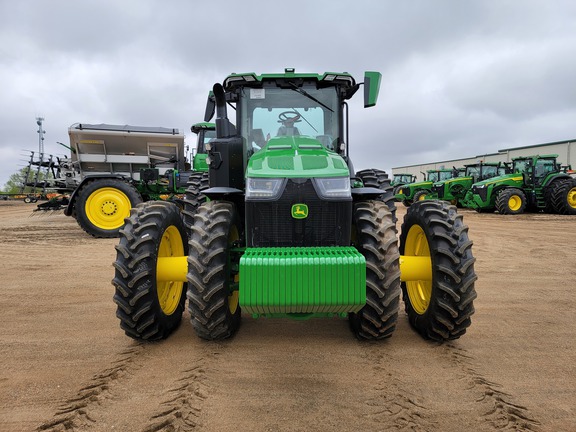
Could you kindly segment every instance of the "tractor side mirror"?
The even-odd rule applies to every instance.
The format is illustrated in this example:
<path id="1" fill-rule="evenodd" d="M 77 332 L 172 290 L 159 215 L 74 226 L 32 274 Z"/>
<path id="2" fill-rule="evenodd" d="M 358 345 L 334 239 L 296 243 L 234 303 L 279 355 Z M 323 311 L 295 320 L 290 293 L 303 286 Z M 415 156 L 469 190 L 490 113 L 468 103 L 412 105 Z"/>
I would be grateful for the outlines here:
<path id="1" fill-rule="evenodd" d="M 215 100 L 213 91 L 210 91 L 208 96 L 205 113 L 204 118 L 204 122 L 209 122 L 213 117 L 215 113 Z"/>
<path id="2" fill-rule="evenodd" d="M 380 72 L 366 71 L 364 78 L 364 107 L 366 108 L 371 107 L 376 105 L 377 100 L 382 76 Z"/>

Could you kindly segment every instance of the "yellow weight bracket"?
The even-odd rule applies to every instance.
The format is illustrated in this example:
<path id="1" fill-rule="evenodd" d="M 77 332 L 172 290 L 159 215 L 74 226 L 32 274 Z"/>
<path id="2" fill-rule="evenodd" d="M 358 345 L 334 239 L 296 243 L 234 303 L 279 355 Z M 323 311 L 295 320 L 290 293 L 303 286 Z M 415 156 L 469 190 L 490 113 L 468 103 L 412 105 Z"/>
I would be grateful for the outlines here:
<path id="1" fill-rule="evenodd" d="M 432 281 L 432 268 L 430 256 L 400 256 L 400 263 L 401 281 L 405 282 L 410 281 Z M 157 264 L 157 281 L 169 281 L 186 282 L 187 268 L 187 256 L 180 256 L 178 257 L 159 257 Z"/>

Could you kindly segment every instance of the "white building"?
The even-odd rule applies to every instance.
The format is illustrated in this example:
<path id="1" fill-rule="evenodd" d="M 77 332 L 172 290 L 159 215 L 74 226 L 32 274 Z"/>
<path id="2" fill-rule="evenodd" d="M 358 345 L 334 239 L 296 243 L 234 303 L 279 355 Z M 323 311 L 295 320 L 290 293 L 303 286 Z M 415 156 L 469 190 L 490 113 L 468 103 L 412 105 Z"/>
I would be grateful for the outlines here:
<path id="1" fill-rule="evenodd" d="M 525 156 L 552 154 L 558 154 L 557 161 L 563 165 L 571 165 L 572 169 L 576 169 L 576 139 L 533 145 L 510 148 L 499 150 L 498 153 L 492 153 L 474 156 L 474 157 L 404 166 L 396 167 L 392 167 L 392 175 L 402 173 L 412 174 L 417 176 L 417 181 L 423 180 L 423 175 L 426 171 L 431 169 L 458 168 L 468 164 L 476 163 L 480 161 L 487 162 L 510 162 L 514 157 Z"/>

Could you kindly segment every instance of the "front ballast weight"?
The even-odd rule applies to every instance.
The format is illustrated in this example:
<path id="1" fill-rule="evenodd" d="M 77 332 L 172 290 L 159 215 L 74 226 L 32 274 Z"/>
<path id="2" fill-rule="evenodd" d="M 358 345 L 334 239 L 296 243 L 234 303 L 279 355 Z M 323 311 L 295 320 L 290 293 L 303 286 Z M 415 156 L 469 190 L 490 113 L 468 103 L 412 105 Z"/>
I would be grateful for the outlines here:
<path id="1" fill-rule="evenodd" d="M 355 203 L 353 211 L 352 244 L 346 247 L 262 248 L 246 248 L 243 236 L 243 224 L 235 205 L 230 201 L 214 200 L 199 205 L 191 227 L 185 226 L 181 210 L 173 203 L 161 201 L 143 203 L 133 208 L 120 233 L 113 283 L 115 287 L 114 299 L 121 327 L 131 338 L 151 341 L 167 338 L 180 324 L 187 299 L 192 325 L 199 338 L 210 340 L 230 338 L 239 328 L 242 315 L 303 318 L 329 316 L 348 316 L 353 334 L 363 341 L 389 338 L 396 327 L 401 296 L 411 326 L 425 339 L 444 341 L 460 338 L 470 325 L 476 296 L 474 262 L 467 228 L 455 207 L 445 202 L 429 200 L 418 202 L 409 207 L 402 224 L 399 248 L 392 214 L 385 202 L 368 200 Z"/>

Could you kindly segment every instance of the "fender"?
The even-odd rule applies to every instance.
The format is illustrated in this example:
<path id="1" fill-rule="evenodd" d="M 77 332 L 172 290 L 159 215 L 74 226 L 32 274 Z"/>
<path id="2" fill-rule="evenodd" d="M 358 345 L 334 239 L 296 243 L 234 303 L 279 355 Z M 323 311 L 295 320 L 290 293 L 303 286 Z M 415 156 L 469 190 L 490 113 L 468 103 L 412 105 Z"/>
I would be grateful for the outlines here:
<path id="1" fill-rule="evenodd" d="M 77 197 L 77 192 L 87 183 L 94 180 L 110 178 L 125 180 L 127 179 L 127 177 L 119 174 L 100 174 L 98 175 L 86 176 L 74 190 L 71 195 L 69 201 L 68 205 L 64 211 L 64 215 L 69 216 L 73 216 L 74 212 L 75 204 Z"/>
<path id="2" fill-rule="evenodd" d="M 380 196 L 385 192 L 384 190 L 372 187 L 362 187 L 358 188 L 352 188 L 351 190 L 352 196 L 354 201 L 359 200 L 372 199 L 376 199 Z"/>

